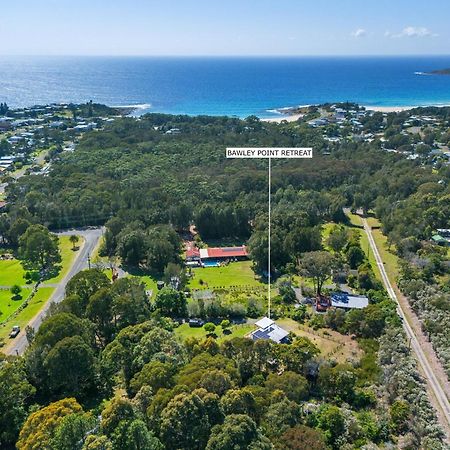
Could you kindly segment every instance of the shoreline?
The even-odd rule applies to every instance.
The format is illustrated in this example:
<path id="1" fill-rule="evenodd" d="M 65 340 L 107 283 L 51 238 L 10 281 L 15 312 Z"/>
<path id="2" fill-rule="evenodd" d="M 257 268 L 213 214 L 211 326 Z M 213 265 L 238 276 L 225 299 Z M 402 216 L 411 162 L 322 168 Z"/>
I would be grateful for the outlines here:
<path id="1" fill-rule="evenodd" d="M 370 111 L 386 113 L 397 113 L 410 110 L 417 108 L 438 107 L 450 107 L 450 104 L 432 104 L 424 105 L 392 106 L 383 106 L 365 105 L 359 104 L 359 106 L 365 108 L 365 110 Z M 266 122 L 276 123 L 280 123 L 283 121 L 290 122 L 294 122 L 303 117 L 305 114 L 297 113 L 291 114 L 288 112 L 298 108 L 304 107 L 315 106 L 321 106 L 319 105 L 305 105 L 294 108 L 293 106 L 292 108 L 286 107 L 273 110 L 271 111 L 275 111 L 280 115 L 277 117 L 266 118 L 262 118 L 259 120 Z"/>
<path id="2" fill-rule="evenodd" d="M 361 105 L 359 106 L 363 106 L 366 110 L 378 112 L 383 112 L 387 113 L 394 112 L 400 112 L 410 110 L 421 106 L 419 106 L 413 105 L 415 106 L 377 106 Z M 431 105 L 427 105 L 423 107 L 433 106 Z"/>
<path id="3" fill-rule="evenodd" d="M 284 113 L 280 117 L 266 118 L 261 118 L 260 120 L 264 122 L 279 123 L 283 121 L 291 122 L 295 122 L 296 121 L 304 116 L 303 114 L 288 114 Z"/>

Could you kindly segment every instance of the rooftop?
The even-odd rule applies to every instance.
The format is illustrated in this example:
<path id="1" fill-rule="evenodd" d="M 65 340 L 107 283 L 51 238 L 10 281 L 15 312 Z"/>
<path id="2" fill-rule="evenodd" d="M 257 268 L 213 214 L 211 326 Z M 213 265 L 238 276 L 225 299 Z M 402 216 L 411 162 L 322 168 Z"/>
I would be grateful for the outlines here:
<path id="1" fill-rule="evenodd" d="M 289 332 L 285 330 L 274 322 L 273 320 L 267 317 L 264 317 L 254 324 L 259 328 L 251 333 L 251 338 L 254 340 L 258 340 L 263 339 L 267 340 L 269 339 L 277 343 L 283 343 L 286 339 L 289 334 Z"/>
<path id="2" fill-rule="evenodd" d="M 245 245 L 238 247 L 224 247 L 216 248 L 212 247 L 204 249 L 201 249 L 200 254 L 202 258 L 224 258 L 243 257 L 247 257 L 248 253 Z M 202 250 L 206 250 L 203 253 Z"/>
<path id="3" fill-rule="evenodd" d="M 255 323 L 256 326 L 260 328 L 266 328 L 275 323 L 273 320 L 267 317 L 264 317 Z"/>
<path id="4" fill-rule="evenodd" d="M 359 296 L 346 293 L 332 293 L 331 296 L 331 306 L 334 307 L 352 309 L 361 309 L 367 307 L 369 303 L 369 299 L 364 296 Z"/>

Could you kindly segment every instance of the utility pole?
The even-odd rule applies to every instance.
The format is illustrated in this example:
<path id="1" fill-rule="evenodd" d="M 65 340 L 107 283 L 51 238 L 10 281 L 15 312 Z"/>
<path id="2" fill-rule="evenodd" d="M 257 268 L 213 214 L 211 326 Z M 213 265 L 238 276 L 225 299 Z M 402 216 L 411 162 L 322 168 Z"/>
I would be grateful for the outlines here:
<path id="1" fill-rule="evenodd" d="M 89 253 L 87 258 L 88 264 L 88 268 L 90 271 L 91 267 L 91 262 L 90 255 Z"/>

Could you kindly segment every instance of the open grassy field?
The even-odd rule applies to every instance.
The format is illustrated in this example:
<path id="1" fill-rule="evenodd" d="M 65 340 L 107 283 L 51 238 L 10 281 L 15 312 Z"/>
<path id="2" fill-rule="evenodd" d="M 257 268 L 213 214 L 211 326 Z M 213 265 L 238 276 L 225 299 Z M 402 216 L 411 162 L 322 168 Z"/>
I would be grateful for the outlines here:
<path id="1" fill-rule="evenodd" d="M 147 289 L 153 291 L 153 293 L 154 295 L 157 291 L 157 281 L 161 281 L 155 277 L 151 275 L 145 275 L 138 278 L 145 284 Z"/>
<path id="2" fill-rule="evenodd" d="M 361 243 L 361 247 L 365 253 L 369 261 L 377 279 L 381 281 L 382 281 L 381 273 L 380 272 L 376 262 L 375 257 L 371 248 L 370 247 L 369 241 L 367 235 L 364 230 L 361 230 L 360 233 L 361 238 L 360 243 Z"/>
<path id="3" fill-rule="evenodd" d="M 188 286 L 192 289 L 201 289 L 224 288 L 235 286 L 262 287 L 266 286 L 252 270 L 252 263 L 249 261 L 242 261 L 238 262 L 233 262 L 226 266 L 219 267 L 197 268 L 193 269 L 193 276 L 189 281 Z"/>
<path id="4" fill-rule="evenodd" d="M 39 311 L 48 300 L 52 294 L 55 288 L 40 288 L 35 295 L 32 300 L 28 303 L 27 307 L 22 310 L 17 316 L 7 322 L 0 325 L 0 342 L 7 339 L 11 328 L 15 325 L 19 325 L 23 330 L 29 322 Z"/>
<path id="5" fill-rule="evenodd" d="M 228 330 L 232 332 L 229 334 L 223 334 L 223 331 L 220 325 L 216 327 L 215 333 L 217 336 L 217 341 L 220 342 L 224 340 L 233 338 L 238 337 L 243 337 L 247 334 L 254 329 L 254 326 L 249 324 L 240 324 L 238 325 L 234 325 Z M 207 337 L 207 333 L 202 326 L 202 328 L 192 328 L 187 324 L 183 324 L 176 328 L 174 333 L 183 340 L 190 337 L 194 337 L 200 339 Z"/>
<path id="6" fill-rule="evenodd" d="M 373 236 L 377 247 L 381 257 L 384 263 L 387 274 L 391 282 L 395 283 L 397 278 L 399 274 L 399 259 L 393 252 L 389 247 L 387 243 L 387 238 L 382 234 L 381 230 L 376 229 L 372 231 Z"/>
<path id="7" fill-rule="evenodd" d="M 26 284 L 24 277 L 25 272 L 19 260 L 15 259 L 11 260 L 0 260 L 0 286 L 11 286 L 15 284 L 22 286 Z"/>
<path id="8" fill-rule="evenodd" d="M 11 286 L 15 284 L 22 286 L 26 284 L 26 280 L 24 278 L 25 271 L 20 261 L 16 259 L 11 260 L 4 260 L 0 261 L 0 286 Z M 67 273 L 71 266 L 76 256 L 78 250 L 72 250 L 72 244 L 70 243 L 69 236 L 59 236 L 59 244 L 62 260 L 62 269 L 58 275 L 48 280 L 45 280 L 45 283 L 59 283 Z M 78 246 L 82 245 L 83 241 L 81 236 Z"/>
<path id="9" fill-rule="evenodd" d="M 31 288 L 26 289 L 22 289 L 22 291 L 20 294 L 20 299 L 14 300 L 12 299 L 12 295 L 9 289 L 0 289 L 0 323 L 4 321 L 9 316 L 17 310 L 27 298 L 31 292 Z"/>
<path id="10" fill-rule="evenodd" d="M 350 337 L 328 329 L 326 331 L 318 330 L 316 331 L 305 325 L 301 325 L 293 320 L 288 318 L 276 320 L 276 323 L 286 330 L 291 332 L 298 336 L 307 337 L 321 350 L 321 356 L 332 358 L 339 362 L 345 362 L 348 360 L 353 360 L 358 359 L 362 356 L 362 352 L 356 341 L 351 339 Z"/>
<path id="11" fill-rule="evenodd" d="M 76 250 L 73 250 L 71 241 L 69 236 L 59 236 L 59 245 L 61 253 L 62 261 L 62 267 L 58 275 L 52 278 L 44 281 L 47 283 L 58 283 L 62 280 L 69 270 L 76 256 L 78 251 L 78 247 L 82 247 L 84 239 L 79 235 L 79 241 L 76 245 Z"/>
<path id="12" fill-rule="evenodd" d="M 378 228 L 381 227 L 381 223 L 377 218 L 373 216 L 369 216 L 368 218 L 367 216 L 367 221 L 370 227 L 374 228 Z"/>
<path id="13" fill-rule="evenodd" d="M 349 211 L 346 211 L 346 214 L 350 222 L 351 226 L 359 228 L 361 228 L 363 227 L 362 222 L 360 216 Z"/>

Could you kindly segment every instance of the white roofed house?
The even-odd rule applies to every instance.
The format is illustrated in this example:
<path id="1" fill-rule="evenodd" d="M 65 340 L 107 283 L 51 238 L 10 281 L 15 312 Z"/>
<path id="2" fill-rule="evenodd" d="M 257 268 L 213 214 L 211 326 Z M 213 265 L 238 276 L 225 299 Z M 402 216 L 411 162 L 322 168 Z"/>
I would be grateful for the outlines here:
<path id="1" fill-rule="evenodd" d="M 274 322 L 273 320 L 265 316 L 254 324 L 259 328 L 250 334 L 252 340 L 269 339 L 276 343 L 288 343 L 288 338 L 289 332 L 285 330 Z"/>
<path id="2" fill-rule="evenodd" d="M 334 293 L 330 295 L 331 302 L 331 306 L 336 308 L 351 309 L 361 309 L 367 307 L 369 303 L 369 299 L 364 296 L 356 295 L 340 292 L 338 293 Z"/>

